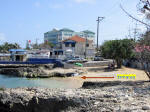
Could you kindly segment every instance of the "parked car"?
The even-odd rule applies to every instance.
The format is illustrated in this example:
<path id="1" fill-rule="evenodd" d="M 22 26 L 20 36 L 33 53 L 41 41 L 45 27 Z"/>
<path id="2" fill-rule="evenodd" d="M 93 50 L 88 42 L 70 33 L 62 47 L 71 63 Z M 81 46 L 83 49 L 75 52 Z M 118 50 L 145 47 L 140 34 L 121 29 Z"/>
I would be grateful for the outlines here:
<path id="1" fill-rule="evenodd" d="M 74 56 L 76 57 L 72 57 L 72 58 L 67 60 L 67 64 L 68 63 L 81 62 L 87 62 L 87 60 L 83 58 L 78 57 L 80 56 Z"/>
<path id="2" fill-rule="evenodd" d="M 99 56 L 95 56 L 94 59 L 94 61 L 103 61 L 104 59 L 104 58 Z"/>

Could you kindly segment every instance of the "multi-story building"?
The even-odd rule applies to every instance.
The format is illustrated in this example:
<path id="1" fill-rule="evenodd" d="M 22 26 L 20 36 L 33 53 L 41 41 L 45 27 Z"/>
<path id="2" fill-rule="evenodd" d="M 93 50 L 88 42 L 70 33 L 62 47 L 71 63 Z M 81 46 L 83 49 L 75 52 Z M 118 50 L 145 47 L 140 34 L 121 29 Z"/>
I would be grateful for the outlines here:
<path id="1" fill-rule="evenodd" d="M 58 30 L 54 29 L 51 31 L 44 33 L 44 41 L 48 41 L 54 44 L 57 44 L 63 41 L 64 40 L 65 40 L 73 36 L 77 35 L 84 38 L 87 38 L 88 40 L 92 40 L 94 44 L 95 34 L 95 33 L 91 31 L 87 30 L 79 32 L 76 32 L 72 30 L 65 28 Z"/>
<path id="2" fill-rule="evenodd" d="M 64 55 L 73 56 L 85 57 L 86 54 L 86 57 L 93 57 L 95 53 L 95 49 L 93 45 L 93 41 L 80 37 L 76 35 L 72 37 L 67 39 L 62 42 L 62 50 L 64 51 Z"/>
<path id="3" fill-rule="evenodd" d="M 44 41 L 48 41 L 54 43 L 54 44 L 58 43 L 58 34 L 59 36 L 58 30 L 54 29 L 53 30 L 48 32 L 44 33 Z"/>

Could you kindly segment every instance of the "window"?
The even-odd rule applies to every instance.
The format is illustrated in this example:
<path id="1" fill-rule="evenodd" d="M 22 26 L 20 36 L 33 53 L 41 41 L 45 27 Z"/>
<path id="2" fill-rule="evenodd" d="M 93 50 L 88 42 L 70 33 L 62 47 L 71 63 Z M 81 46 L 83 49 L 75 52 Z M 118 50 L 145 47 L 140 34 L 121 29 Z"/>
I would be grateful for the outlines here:
<path id="1" fill-rule="evenodd" d="M 58 55 L 58 53 L 59 52 L 55 51 L 55 55 Z"/>
<path id="2" fill-rule="evenodd" d="M 58 55 L 63 55 L 63 52 L 58 52 Z"/>
<path id="3" fill-rule="evenodd" d="M 89 44 L 87 42 L 86 47 L 89 47 Z"/>
<path id="4" fill-rule="evenodd" d="M 54 55 L 53 54 L 53 52 L 50 52 L 50 56 Z"/>
<path id="5" fill-rule="evenodd" d="M 74 47 L 75 47 L 75 43 L 72 43 L 71 46 Z"/>
<path id="6" fill-rule="evenodd" d="M 69 44 L 67 43 L 66 42 L 65 47 L 69 47 Z"/>

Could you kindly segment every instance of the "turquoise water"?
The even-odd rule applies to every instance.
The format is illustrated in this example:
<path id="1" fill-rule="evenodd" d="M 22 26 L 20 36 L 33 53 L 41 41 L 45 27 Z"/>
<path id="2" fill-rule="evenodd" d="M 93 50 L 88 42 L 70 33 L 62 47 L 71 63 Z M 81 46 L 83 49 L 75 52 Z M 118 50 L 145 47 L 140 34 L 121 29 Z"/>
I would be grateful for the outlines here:
<path id="1" fill-rule="evenodd" d="M 0 75 L 0 87 L 10 88 L 25 87 L 37 87 L 52 88 L 78 88 L 82 86 L 83 85 L 79 82 L 81 81 L 74 80 L 67 78 L 56 78 L 40 79 L 33 79 L 23 78 L 17 77 L 13 77 L 2 75 Z"/>

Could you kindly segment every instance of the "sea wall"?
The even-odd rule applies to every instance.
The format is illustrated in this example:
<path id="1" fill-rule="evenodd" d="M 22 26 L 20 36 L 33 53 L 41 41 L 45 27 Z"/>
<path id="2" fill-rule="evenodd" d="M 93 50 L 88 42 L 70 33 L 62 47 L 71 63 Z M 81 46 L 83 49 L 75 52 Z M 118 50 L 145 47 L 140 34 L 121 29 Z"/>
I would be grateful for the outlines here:
<path id="1" fill-rule="evenodd" d="M 91 61 L 84 63 L 83 64 L 84 67 L 93 67 L 104 66 L 108 66 L 108 64 L 113 63 L 113 60 L 105 60 L 103 61 Z"/>
<path id="2" fill-rule="evenodd" d="M 134 111 L 135 112 L 139 111 L 142 112 L 146 111 L 150 111 L 150 83 L 148 82 L 133 82 L 119 83 L 117 82 L 111 83 L 109 87 L 109 82 L 104 82 L 104 84 L 100 83 L 100 84 L 96 83 L 97 87 L 98 88 L 92 89 L 94 83 L 94 81 L 92 85 L 88 85 L 91 89 L 82 89 L 84 88 L 78 89 L 55 89 L 33 88 L 27 88 L 5 89 L 0 89 L 0 112 L 102 112 L 100 111 L 109 112 L 130 112 Z M 101 88 L 97 86 L 102 85 Z M 129 84 L 127 85 L 124 84 Z"/>
<path id="3" fill-rule="evenodd" d="M 26 67 L 35 68 L 44 67 L 50 69 L 52 69 L 54 66 L 54 64 L 0 64 L 0 68 L 15 68 Z"/>
<path id="4" fill-rule="evenodd" d="M 113 63 L 113 60 L 109 59 L 105 59 L 104 61 L 89 61 L 81 64 L 83 64 L 83 67 L 96 67 L 103 66 L 107 66 L 111 63 Z M 64 67 L 65 69 L 77 67 L 75 64 L 65 63 L 64 62 Z"/>

